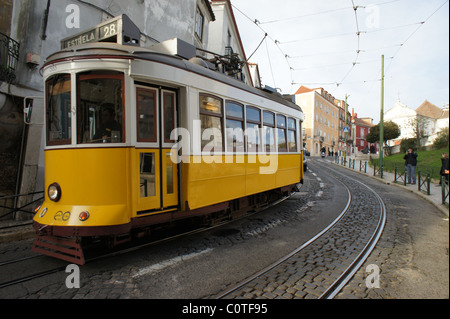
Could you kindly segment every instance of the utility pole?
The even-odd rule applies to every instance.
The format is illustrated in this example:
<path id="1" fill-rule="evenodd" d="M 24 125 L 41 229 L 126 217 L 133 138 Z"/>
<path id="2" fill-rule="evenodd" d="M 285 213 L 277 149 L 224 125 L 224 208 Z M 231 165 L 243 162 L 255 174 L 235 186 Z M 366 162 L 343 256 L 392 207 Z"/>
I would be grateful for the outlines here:
<path id="1" fill-rule="evenodd" d="M 379 162 L 380 168 L 381 170 L 383 166 L 383 162 L 384 148 L 383 149 L 384 141 L 384 55 L 382 55 L 381 58 L 381 97 L 380 118 L 380 127 L 379 131 L 380 139 L 379 141 L 380 145 L 380 151 Z"/>

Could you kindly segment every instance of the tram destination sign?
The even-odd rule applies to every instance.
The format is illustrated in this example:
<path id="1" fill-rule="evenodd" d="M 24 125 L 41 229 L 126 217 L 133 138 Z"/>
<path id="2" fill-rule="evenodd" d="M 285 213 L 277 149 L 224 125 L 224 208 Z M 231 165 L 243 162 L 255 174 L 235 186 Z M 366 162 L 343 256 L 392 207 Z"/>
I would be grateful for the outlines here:
<path id="1" fill-rule="evenodd" d="M 122 15 L 104 22 L 90 29 L 66 38 L 61 41 L 61 49 L 64 49 L 88 43 L 97 42 L 111 42 L 130 45 L 139 45 L 140 35 L 140 31 L 134 23 L 125 15 Z"/>

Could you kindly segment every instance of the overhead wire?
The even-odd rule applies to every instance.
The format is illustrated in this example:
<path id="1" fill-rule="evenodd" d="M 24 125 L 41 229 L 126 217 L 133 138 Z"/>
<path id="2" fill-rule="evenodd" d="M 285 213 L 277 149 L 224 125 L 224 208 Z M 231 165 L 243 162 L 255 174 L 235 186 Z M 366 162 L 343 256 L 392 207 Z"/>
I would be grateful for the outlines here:
<path id="1" fill-rule="evenodd" d="M 406 39 L 400 46 L 397 51 L 396 51 L 392 57 L 392 58 L 386 69 L 386 73 L 385 71 L 386 75 L 388 71 L 389 70 L 393 60 L 404 46 L 419 30 L 423 25 L 433 17 L 433 15 L 437 13 L 444 5 L 448 3 L 449 0 L 447 0 L 441 5 L 429 16 L 422 22 L 420 24 Z"/>
<path id="2" fill-rule="evenodd" d="M 241 10 L 234 5 L 232 3 L 232 7 L 242 14 L 244 17 L 253 23 L 265 34 L 264 38 L 258 46 L 256 50 L 251 54 L 254 55 L 264 41 L 268 38 L 273 42 L 280 51 L 283 56 L 284 57 L 289 68 L 289 71 L 291 76 L 291 80 L 293 81 L 293 76 L 292 72 L 293 70 L 288 59 L 288 55 L 283 51 L 279 45 L 280 42 L 277 40 L 272 38 L 260 25 L 260 21 L 251 18 Z M 274 82 L 275 87 L 276 87 L 272 66 L 270 59 L 269 50 L 268 51 L 267 40 L 266 42 L 266 48 L 268 56 L 271 71 Z M 248 61 L 250 59 L 247 59 L 247 63 Z"/>
<path id="3" fill-rule="evenodd" d="M 247 61 L 253 56 L 263 43 L 268 38 L 274 43 L 286 60 L 291 76 L 291 86 L 299 84 L 293 80 L 293 71 L 303 70 L 309 68 L 293 68 L 290 63 L 290 59 L 303 58 L 309 56 L 326 55 L 347 52 L 356 52 L 356 56 L 352 63 L 350 68 L 345 74 L 339 82 L 326 82 L 322 83 L 314 82 L 315 84 L 324 85 L 334 85 L 339 86 L 345 83 L 365 83 L 369 82 L 380 81 L 380 79 L 376 80 L 370 80 L 346 82 L 346 80 L 355 68 L 356 65 L 371 61 L 358 62 L 361 52 L 380 50 L 386 48 L 398 47 L 394 55 L 387 58 L 391 60 L 386 70 L 391 66 L 392 62 L 399 52 L 404 46 L 423 25 L 450 0 L 447 0 L 440 6 L 428 17 L 423 21 L 403 25 L 387 27 L 382 29 L 364 31 L 360 29 L 358 18 L 358 9 L 366 7 L 355 5 L 355 0 L 351 0 L 353 6 L 339 8 L 298 16 L 281 19 L 260 22 L 258 19 L 252 19 L 241 10 L 234 5 L 232 5 L 234 9 L 241 13 L 244 17 L 253 23 L 264 33 L 264 37 L 253 53 L 252 53 Z M 280 45 L 284 45 L 298 42 L 302 42 L 351 35 L 355 35 L 355 32 L 344 33 L 319 37 L 286 41 L 281 42 L 273 38 L 261 25 L 275 23 L 297 19 L 305 17 L 312 16 L 346 10 L 352 7 L 354 14 L 357 40 L 356 49 L 337 52 L 330 52 L 306 55 L 290 56 L 284 52 Z M 383 47 L 361 50 L 361 35 L 413 26 L 414 25 L 419 25 L 402 43 Z M 267 41 L 266 42 L 266 50 L 268 55 L 270 68 L 273 81 L 276 87 L 275 77 L 270 57 Z M 401 1 L 403 0 L 394 0 L 375 4 L 378 6 Z M 327 66 L 319 66 L 314 68 L 329 67 Z M 343 65 L 349 63 L 341 63 Z"/>
<path id="4" fill-rule="evenodd" d="M 355 1 L 351 0 L 354 12 L 354 13 L 356 24 L 357 33 L 356 31 L 357 39 L 357 43 L 356 58 L 354 59 L 354 63 L 352 63 L 352 65 L 350 69 L 342 79 L 338 84 L 337 82 L 337 86 L 341 85 L 350 74 L 353 70 L 358 60 L 360 52 L 360 32 L 358 18 L 357 12 L 358 8 L 358 6 L 355 6 L 354 2 Z"/>

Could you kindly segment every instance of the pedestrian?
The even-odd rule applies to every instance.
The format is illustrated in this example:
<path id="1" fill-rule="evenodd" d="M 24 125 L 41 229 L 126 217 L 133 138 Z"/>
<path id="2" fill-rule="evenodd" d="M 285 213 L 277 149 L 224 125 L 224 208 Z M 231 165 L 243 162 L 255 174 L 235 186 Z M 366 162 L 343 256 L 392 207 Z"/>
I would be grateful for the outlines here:
<path id="1" fill-rule="evenodd" d="M 412 148 L 409 148 L 403 159 L 405 159 L 405 166 L 407 173 L 407 177 L 408 181 L 407 184 L 416 184 L 416 174 L 417 158 L 418 154 L 414 152 Z"/>
<path id="2" fill-rule="evenodd" d="M 447 153 L 443 153 L 442 155 L 441 162 L 441 168 L 440 173 L 441 177 L 444 176 L 445 183 L 448 184 L 449 178 L 449 158 Z M 439 184 L 440 185 L 442 185 L 442 177 Z"/>

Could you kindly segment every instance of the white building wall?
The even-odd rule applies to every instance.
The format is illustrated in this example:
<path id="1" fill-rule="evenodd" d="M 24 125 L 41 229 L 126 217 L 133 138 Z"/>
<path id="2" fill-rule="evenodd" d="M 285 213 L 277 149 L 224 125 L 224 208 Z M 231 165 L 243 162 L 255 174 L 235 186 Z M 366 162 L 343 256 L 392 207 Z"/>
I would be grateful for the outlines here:
<path id="1" fill-rule="evenodd" d="M 384 117 L 384 121 L 391 121 L 399 125 L 401 131 L 401 135 L 398 139 L 408 138 L 412 138 L 414 135 L 413 129 L 410 124 L 412 120 L 413 120 L 417 117 L 417 113 L 403 104 L 399 101 L 397 101 L 393 108 L 385 112 Z"/>

